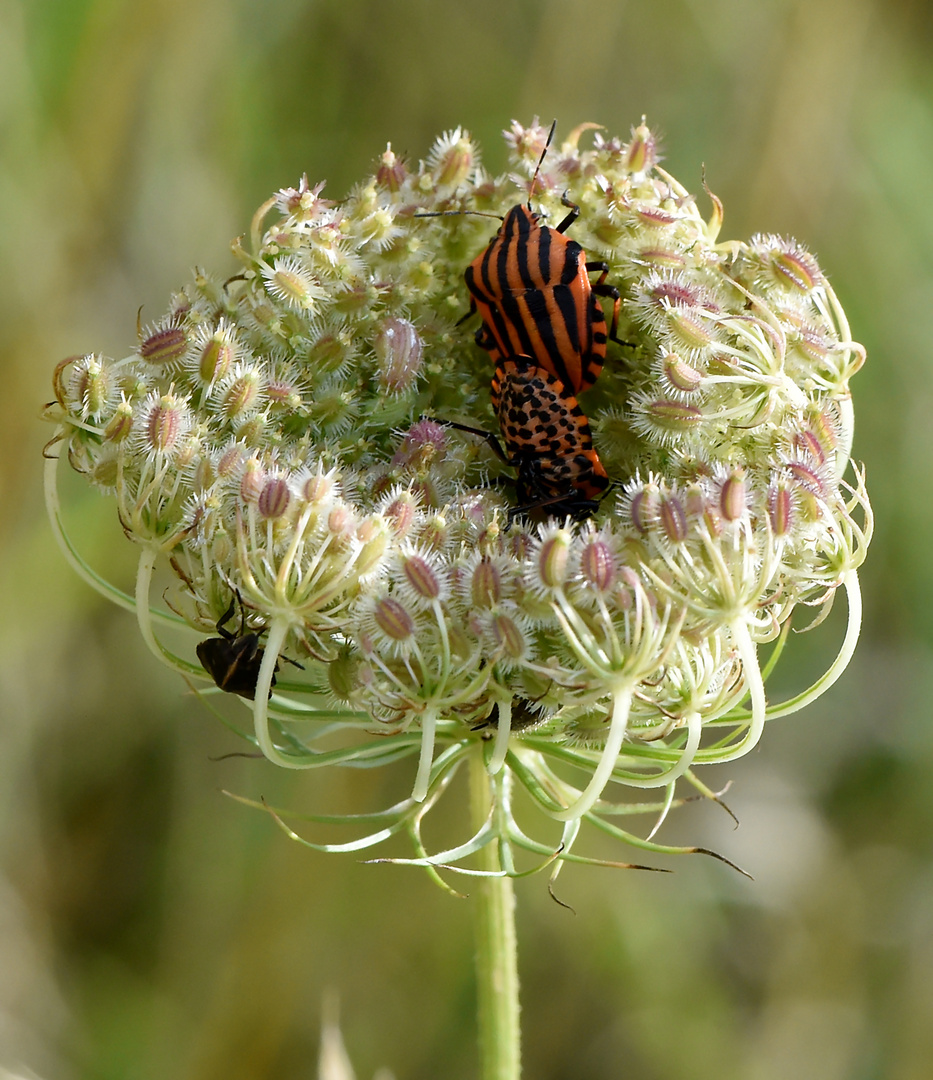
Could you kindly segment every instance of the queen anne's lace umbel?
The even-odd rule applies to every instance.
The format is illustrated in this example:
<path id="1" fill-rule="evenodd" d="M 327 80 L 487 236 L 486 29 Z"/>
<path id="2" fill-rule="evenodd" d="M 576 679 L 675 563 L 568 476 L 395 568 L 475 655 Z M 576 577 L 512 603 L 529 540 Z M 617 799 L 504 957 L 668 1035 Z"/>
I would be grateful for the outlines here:
<path id="1" fill-rule="evenodd" d="M 588 522 L 510 523 L 514 475 L 479 438 L 435 422 L 449 420 L 496 432 L 489 400 L 491 359 L 474 344 L 462 271 L 496 232 L 496 221 L 467 211 L 497 216 L 525 199 L 547 132 L 537 123 L 507 131 L 511 173 L 488 176 L 468 134 L 447 133 L 415 167 L 386 149 L 374 174 L 338 203 L 322 197 L 323 183 L 281 190 L 258 210 L 249 237 L 232 245 L 241 268 L 224 281 L 199 270 L 126 358 L 72 357 L 56 369 L 53 444 L 88 481 L 116 501 L 120 524 L 141 550 L 135 598 L 126 597 L 87 568 L 61 528 L 52 459 L 47 488 L 52 517 L 69 557 L 91 583 L 134 610 L 154 653 L 189 677 L 205 677 L 200 666 L 167 650 L 156 628 L 180 622 L 209 635 L 238 592 L 252 629 L 264 633 L 250 736 L 272 761 L 294 769 L 417 758 L 411 798 L 378 816 L 376 832 L 327 850 L 361 849 L 404 830 L 414 837 L 417 863 L 457 864 L 497 840 L 501 870 L 514 874 L 513 847 L 566 860 L 582 818 L 633 841 L 609 820 L 615 815 L 671 806 L 679 777 L 707 793 L 693 767 L 735 758 L 755 746 L 767 718 L 800 709 L 835 681 L 853 652 L 861 618 L 856 572 L 869 541 L 872 520 L 861 471 L 848 468 L 853 428 L 849 381 L 865 358 L 815 257 L 796 242 L 772 235 L 719 243 L 722 207 L 713 195 L 707 221 L 688 192 L 658 165 L 654 138 L 642 123 L 627 142 L 595 135 L 592 149 L 579 149 L 584 124 L 545 157 L 531 197 L 544 222 L 560 219 L 562 196 L 582 208 L 571 232 L 592 259 L 605 259 L 622 298 L 621 346 L 612 345 L 597 385 L 581 398 L 612 487 Z M 757 650 L 768 641 L 772 669 L 798 603 L 828 610 L 840 585 L 847 591 L 849 626 L 836 660 L 815 686 L 783 705 L 768 704 Z M 427 856 L 419 824 L 465 757 L 482 752 L 494 781 L 495 810 L 481 831 L 457 849 Z M 519 828 L 510 809 L 515 780 L 562 830 L 561 839 L 534 840 Z M 655 804 L 608 801 L 608 786 L 664 789 Z M 173 572 L 167 611 L 151 606 L 150 584 L 157 566 Z M 280 667 L 272 701 L 269 684 L 283 656 L 303 664 L 303 673 Z"/>

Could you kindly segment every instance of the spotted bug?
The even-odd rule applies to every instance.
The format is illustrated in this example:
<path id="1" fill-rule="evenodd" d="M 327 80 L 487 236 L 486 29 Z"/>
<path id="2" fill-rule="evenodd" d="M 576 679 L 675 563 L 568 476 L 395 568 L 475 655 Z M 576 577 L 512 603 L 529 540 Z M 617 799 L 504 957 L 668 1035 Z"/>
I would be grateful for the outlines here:
<path id="1" fill-rule="evenodd" d="M 246 611 L 238 591 L 229 606 L 216 625 L 219 636 L 203 639 L 196 647 L 197 656 L 205 670 L 221 690 L 254 700 L 260 668 L 265 651 L 259 644 L 260 632 L 246 632 Z M 235 634 L 224 628 L 234 614 L 237 601 L 240 605 L 241 618 L 239 631 Z M 269 694 L 276 682 L 277 662 L 272 677 Z"/>
<path id="2" fill-rule="evenodd" d="M 536 501 L 542 506 L 548 499 L 557 504 L 574 503 L 592 513 L 590 506 L 608 486 L 608 477 L 593 446 L 589 423 L 575 397 L 548 371 L 535 365 L 526 357 L 511 357 L 497 364 L 496 379 L 500 389 L 497 413 L 507 453 L 518 471 L 518 495 L 520 503 Z"/>
<path id="3" fill-rule="evenodd" d="M 609 270 L 607 262 L 587 261 L 581 244 L 563 235 L 580 214 L 579 207 L 563 198 L 570 211 L 556 227 L 543 226 L 531 206 L 531 194 L 557 125 L 553 123 L 532 181 L 527 204 L 518 204 L 504 216 L 500 229 L 487 248 L 474 259 L 464 274 L 472 298 L 466 318 L 478 311 L 483 322 L 476 334 L 476 343 L 491 353 L 496 366 L 507 358 L 524 354 L 562 383 L 573 395 L 592 387 L 604 364 L 607 346 L 606 320 L 598 296 L 612 297 L 614 304 L 608 338 L 623 344 L 617 334 L 620 299 L 619 290 L 606 282 Z M 499 385 L 494 381 L 492 389 L 494 410 L 498 411 Z M 601 272 L 595 283 L 590 281 L 589 272 Z"/>
<path id="4" fill-rule="evenodd" d="M 514 356 L 499 362 L 496 372 L 496 382 L 499 388 L 498 417 L 505 450 L 494 435 L 479 429 L 447 421 L 447 425 L 478 435 L 486 441 L 499 458 L 517 469 L 516 488 L 518 507 L 510 513 L 511 517 L 543 509 L 556 516 L 568 515 L 582 521 L 598 508 L 598 500 L 609 484 L 608 476 L 594 448 L 589 423 L 576 399 L 549 371 L 537 366 L 530 357 Z"/>

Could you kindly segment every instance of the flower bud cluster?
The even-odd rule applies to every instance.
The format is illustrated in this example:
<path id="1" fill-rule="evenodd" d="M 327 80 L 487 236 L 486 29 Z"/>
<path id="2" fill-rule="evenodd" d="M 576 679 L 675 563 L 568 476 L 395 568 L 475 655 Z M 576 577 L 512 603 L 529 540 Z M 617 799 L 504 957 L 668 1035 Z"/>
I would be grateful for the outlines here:
<path id="1" fill-rule="evenodd" d="M 304 178 L 260 207 L 249 235 L 233 242 L 238 269 L 224 280 L 199 270 L 119 361 L 95 354 L 68 359 L 55 372 L 55 415 L 70 464 L 115 500 L 124 531 L 176 575 L 168 602 L 191 626 L 208 633 L 238 592 L 259 627 L 282 626 L 277 648 L 305 666 L 304 686 L 336 707 L 402 734 L 428 730 L 441 742 L 478 744 L 489 737 L 489 717 L 524 710 L 512 740 L 546 756 L 550 747 L 572 747 L 613 777 L 646 787 L 671 782 L 703 757 L 701 730 L 733 716 L 737 731 L 760 728 L 764 699 L 756 647 L 783 634 L 797 604 L 827 604 L 854 573 L 870 537 L 870 511 L 861 479 L 844 484 L 853 433 L 849 381 L 865 358 L 815 257 L 795 241 L 767 234 L 721 244 L 722 206 L 715 197 L 707 220 L 688 191 L 658 165 L 658 145 L 644 122 L 625 141 L 595 133 L 590 150 L 580 146 L 585 124 L 541 158 L 548 132 L 536 122 L 507 131 L 511 171 L 495 178 L 482 170 L 473 140 L 460 129 L 443 135 L 424 162 L 410 162 L 387 147 L 373 174 L 338 203 Z M 447 419 L 495 434 L 489 356 L 475 346 L 463 271 L 496 232 L 495 217 L 530 198 L 543 223 L 557 221 L 565 199 L 581 207 L 572 232 L 591 259 L 604 259 L 622 297 L 620 339 L 585 402 L 597 451 L 614 485 L 586 523 L 511 520 L 515 474 L 478 437 L 443 424 Z M 598 797 L 587 789 L 548 808 L 583 813 Z M 419 798 L 428 790 L 433 742 L 422 756 Z M 542 786 L 568 792 L 549 772 Z"/>

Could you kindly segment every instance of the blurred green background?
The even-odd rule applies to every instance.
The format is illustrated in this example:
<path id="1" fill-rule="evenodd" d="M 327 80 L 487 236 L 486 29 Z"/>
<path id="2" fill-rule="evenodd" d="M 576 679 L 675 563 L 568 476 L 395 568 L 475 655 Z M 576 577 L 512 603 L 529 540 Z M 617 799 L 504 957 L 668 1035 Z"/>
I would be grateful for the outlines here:
<path id="1" fill-rule="evenodd" d="M 550 901 L 543 876 L 518 883 L 525 1069 L 528 1078 L 919 1080 L 933 1075 L 933 743 L 931 737 L 933 364 L 933 12 L 927 0 L 723 0 L 452 2 L 420 0 L 0 0 L 0 528 L 3 616 L 0 628 L 0 1069 L 51 1080 L 298 1080 L 315 1076 L 322 995 L 339 993 L 344 1036 L 361 1079 L 388 1065 L 400 1080 L 476 1076 L 470 901 L 450 899 L 415 871 L 312 853 L 288 842 L 267 817 L 224 798 L 221 789 L 319 808 L 384 803 L 390 779 L 358 774 L 285 775 L 263 761 L 218 758 L 239 744 L 145 649 L 128 614 L 106 605 L 70 572 L 55 547 L 40 504 L 41 446 L 51 433 L 38 419 L 55 362 L 72 353 L 126 354 L 136 341 L 136 311 L 155 319 L 195 263 L 223 273 L 232 266 L 228 245 L 266 195 L 307 173 L 339 198 L 386 146 L 421 158 L 441 131 L 463 124 L 477 137 L 493 172 L 506 163 L 500 132 L 512 119 L 559 118 L 561 134 L 589 119 L 624 137 L 643 114 L 662 137 L 666 168 L 696 192 L 702 171 L 727 208 L 723 239 L 765 230 L 795 235 L 819 255 L 870 358 L 855 381 L 856 457 L 865 461 L 878 527 L 863 578 L 867 614 L 852 669 L 814 708 L 770 726 L 757 752 L 706 780 L 726 784 L 740 830 L 712 805 L 680 810 L 661 838 L 714 846 L 749 869 L 753 883 L 700 856 L 670 862 L 674 875 L 570 868 L 557 890 L 576 916 Z M 69 519 L 91 561 L 129 586 L 133 553 L 99 496 L 69 485 Z M 802 687 L 832 655 L 843 627 L 836 614 L 820 631 L 798 640 L 769 690 L 775 699 Z"/>

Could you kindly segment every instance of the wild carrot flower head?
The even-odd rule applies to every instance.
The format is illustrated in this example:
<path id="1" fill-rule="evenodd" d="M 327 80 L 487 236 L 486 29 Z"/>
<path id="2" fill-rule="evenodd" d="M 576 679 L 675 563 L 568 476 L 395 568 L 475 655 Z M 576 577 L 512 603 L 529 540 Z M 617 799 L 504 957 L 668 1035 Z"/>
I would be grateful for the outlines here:
<path id="1" fill-rule="evenodd" d="M 236 644 L 241 621 L 258 648 L 229 650 L 253 690 L 253 740 L 272 761 L 297 770 L 328 762 L 377 764 L 415 758 L 411 797 L 389 812 L 390 826 L 347 845 L 359 849 L 404 829 L 415 838 L 417 863 L 457 865 L 497 839 L 503 871 L 516 874 L 513 848 L 566 860 L 584 817 L 613 832 L 611 790 L 658 787 L 657 810 L 666 814 L 679 778 L 706 792 L 696 767 L 740 756 L 756 744 L 767 718 L 799 708 L 835 681 L 853 651 L 860 621 L 856 570 L 869 542 L 872 519 L 861 473 L 849 468 L 853 423 L 849 381 L 865 359 L 815 255 L 794 240 L 770 235 L 720 242 L 721 203 L 704 218 L 693 195 L 659 166 L 656 141 L 644 122 L 625 140 L 596 135 L 591 149 L 581 148 L 585 124 L 545 152 L 548 131 L 536 122 L 509 128 L 509 170 L 489 175 L 468 132 L 448 131 L 421 163 L 403 160 L 387 146 L 366 178 L 344 200 L 322 198 L 323 184 L 284 188 L 258 209 L 248 235 L 233 242 L 236 271 L 217 278 L 199 269 L 120 360 L 94 354 L 63 361 L 55 371 L 55 448 L 115 505 L 121 526 L 141 550 L 134 604 L 143 636 L 157 655 L 189 677 L 208 679 L 200 665 L 163 647 L 156 628 L 171 621 Z M 571 201 L 581 212 L 569 232 L 621 296 L 619 330 L 598 380 L 580 396 L 610 487 L 576 516 L 516 505 L 516 459 L 491 450 L 499 425 L 490 404 L 492 358 L 475 342 L 463 272 L 499 228 L 495 219 L 530 198 L 541 225 L 555 226 Z M 758 653 L 770 641 L 778 651 L 799 604 L 829 608 L 841 586 L 848 594 L 849 628 L 836 660 L 816 686 L 785 706 L 768 704 Z M 420 822 L 465 758 L 482 754 L 495 785 L 497 811 L 480 833 L 435 858 L 420 848 Z M 513 819 L 510 800 L 517 782 L 553 823 L 551 837 L 534 841 Z M 110 595 L 63 538 L 52 460 L 47 491 L 53 521 L 80 572 Z M 150 605 L 149 585 L 157 566 L 172 574 L 166 611 Z M 237 617 L 214 629 L 233 604 Z"/>

